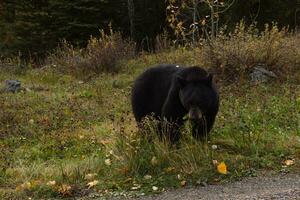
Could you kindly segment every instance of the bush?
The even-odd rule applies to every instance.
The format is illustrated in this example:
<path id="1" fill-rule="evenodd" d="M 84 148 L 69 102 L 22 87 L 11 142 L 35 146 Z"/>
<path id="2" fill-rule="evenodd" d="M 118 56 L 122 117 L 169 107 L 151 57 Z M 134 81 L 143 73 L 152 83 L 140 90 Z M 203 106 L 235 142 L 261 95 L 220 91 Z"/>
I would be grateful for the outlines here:
<path id="1" fill-rule="evenodd" d="M 264 32 L 259 32 L 255 25 L 250 26 L 246 28 L 244 23 L 242 22 L 237 25 L 235 30 L 227 36 L 222 31 L 215 40 L 206 41 L 202 49 L 200 47 L 203 60 L 207 62 L 203 64 L 212 67 L 216 73 L 221 75 L 225 79 L 232 81 L 242 79 L 247 74 L 256 66 L 259 64 L 264 64 L 268 70 L 272 70 L 282 77 L 299 64 L 300 50 L 298 43 L 299 37 L 293 35 L 287 32 L 286 27 L 280 30 L 275 24 L 271 25 L 266 25 Z"/>
<path id="2" fill-rule="evenodd" d="M 61 71 L 73 73 L 85 74 L 107 72 L 112 72 L 114 73 L 120 71 L 120 61 L 124 59 L 134 57 L 134 45 L 132 42 L 123 40 L 123 39 L 120 33 L 113 33 L 112 31 L 110 35 L 105 35 L 102 31 L 99 38 L 95 38 L 91 37 L 86 48 L 82 49 L 77 49 L 75 48 L 67 42 L 63 41 L 60 47 L 53 53 L 48 57 L 48 62 Z"/>

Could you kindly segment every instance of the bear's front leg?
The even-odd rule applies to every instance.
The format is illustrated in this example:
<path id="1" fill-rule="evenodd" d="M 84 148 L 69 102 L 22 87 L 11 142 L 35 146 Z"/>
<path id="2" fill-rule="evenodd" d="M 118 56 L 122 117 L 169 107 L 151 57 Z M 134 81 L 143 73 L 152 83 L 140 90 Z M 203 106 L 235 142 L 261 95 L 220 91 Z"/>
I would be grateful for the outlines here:
<path id="1" fill-rule="evenodd" d="M 182 124 L 179 120 L 174 121 L 174 120 L 164 118 L 160 123 L 159 128 L 159 135 L 161 140 L 165 139 L 168 142 L 172 144 L 174 144 L 178 143 L 181 137 L 180 129 Z"/>

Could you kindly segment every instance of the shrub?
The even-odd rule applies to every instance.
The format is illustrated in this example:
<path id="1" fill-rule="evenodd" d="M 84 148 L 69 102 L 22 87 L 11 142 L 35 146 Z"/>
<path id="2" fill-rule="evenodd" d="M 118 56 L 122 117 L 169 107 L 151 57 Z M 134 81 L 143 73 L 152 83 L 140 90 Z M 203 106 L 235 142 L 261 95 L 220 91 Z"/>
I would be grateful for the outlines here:
<path id="1" fill-rule="evenodd" d="M 287 28 L 279 29 L 276 24 L 270 25 L 266 25 L 264 31 L 260 32 L 258 30 L 254 25 L 248 27 L 242 22 L 237 25 L 235 30 L 227 36 L 222 31 L 215 40 L 208 40 L 204 43 L 203 48 L 200 48 L 202 56 L 206 62 L 204 65 L 212 67 L 216 73 L 221 75 L 225 79 L 233 81 L 242 79 L 247 74 L 258 64 L 264 64 L 267 69 L 277 72 L 277 75 L 283 76 L 295 67 L 299 62 L 300 49 L 296 42 L 299 38 L 287 32 Z"/>
<path id="2" fill-rule="evenodd" d="M 53 53 L 48 57 L 48 63 L 62 71 L 67 72 L 83 74 L 97 73 L 106 72 L 112 72 L 114 73 L 120 71 L 120 61 L 124 59 L 134 57 L 134 46 L 132 42 L 123 40 L 123 39 L 120 33 L 115 33 L 111 32 L 111 34 L 107 35 L 102 31 L 99 38 L 95 38 L 91 37 L 86 48 L 82 49 L 77 49 L 67 42 L 63 41 L 60 47 Z"/>

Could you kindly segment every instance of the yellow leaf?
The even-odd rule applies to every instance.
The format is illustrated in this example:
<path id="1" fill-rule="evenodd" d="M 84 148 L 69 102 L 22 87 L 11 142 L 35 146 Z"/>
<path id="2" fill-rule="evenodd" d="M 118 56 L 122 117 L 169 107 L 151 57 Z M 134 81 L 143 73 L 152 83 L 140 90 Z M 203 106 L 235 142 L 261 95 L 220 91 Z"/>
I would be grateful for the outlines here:
<path id="1" fill-rule="evenodd" d="M 286 166 L 289 166 L 294 164 L 294 159 L 287 159 L 289 160 L 285 160 L 284 163 Z"/>
<path id="2" fill-rule="evenodd" d="M 88 183 L 87 185 L 89 189 L 92 187 L 96 186 L 99 182 L 98 180 L 94 180 L 94 181 Z"/>
<path id="3" fill-rule="evenodd" d="M 111 160 L 110 159 L 106 159 L 105 162 L 106 165 L 109 166 L 111 165 Z"/>
<path id="4" fill-rule="evenodd" d="M 227 167 L 225 163 L 223 162 L 221 162 L 221 163 L 217 165 L 217 169 L 219 173 L 223 174 L 227 174 Z"/>
<path id="5" fill-rule="evenodd" d="M 153 191 L 157 191 L 158 189 L 158 187 L 154 186 L 152 188 Z"/>
<path id="6" fill-rule="evenodd" d="M 71 186 L 70 186 L 66 184 L 62 184 L 60 188 L 59 186 L 58 192 L 59 192 L 64 196 L 71 196 L 71 188 L 72 190 Z"/>
<path id="7" fill-rule="evenodd" d="M 180 184 L 182 187 L 186 186 L 187 182 L 184 180 L 180 182 Z"/>
<path id="8" fill-rule="evenodd" d="M 52 186 L 56 185 L 56 181 L 55 180 L 53 181 L 48 181 L 46 185 L 51 186 Z"/>

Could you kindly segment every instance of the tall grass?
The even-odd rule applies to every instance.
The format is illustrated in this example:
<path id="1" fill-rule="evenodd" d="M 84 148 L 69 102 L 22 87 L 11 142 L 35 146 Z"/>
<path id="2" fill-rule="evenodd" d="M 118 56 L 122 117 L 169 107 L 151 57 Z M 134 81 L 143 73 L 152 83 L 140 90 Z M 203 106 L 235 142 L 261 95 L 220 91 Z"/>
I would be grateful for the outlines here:
<path id="1" fill-rule="evenodd" d="M 73 74 L 90 75 L 88 74 L 107 72 L 115 73 L 119 71 L 122 67 L 120 61 L 134 57 L 134 43 L 123 39 L 120 33 L 116 32 L 112 32 L 108 35 L 101 31 L 99 38 L 91 37 L 86 48 L 80 49 L 75 48 L 70 44 L 66 41 L 63 41 L 60 47 L 53 53 L 48 56 L 48 63 L 49 63 L 56 68 L 61 71 L 68 72 Z"/>
<path id="2" fill-rule="evenodd" d="M 276 24 L 266 25 L 264 31 L 260 32 L 258 30 L 254 25 L 248 27 L 242 22 L 237 25 L 235 30 L 231 33 L 227 35 L 222 32 L 215 40 L 207 41 L 203 47 L 202 54 L 205 58 L 206 64 L 207 65 L 214 69 L 215 72 L 223 76 L 224 79 L 231 80 L 238 80 L 244 78 L 253 68 L 259 64 L 264 65 L 267 69 L 275 72 L 278 76 L 282 78 L 286 76 L 300 64 L 300 58 L 299 60 L 300 50 L 299 45 L 297 45 L 300 41 L 299 36 L 288 32 L 286 28 L 279 29 Z"/>

